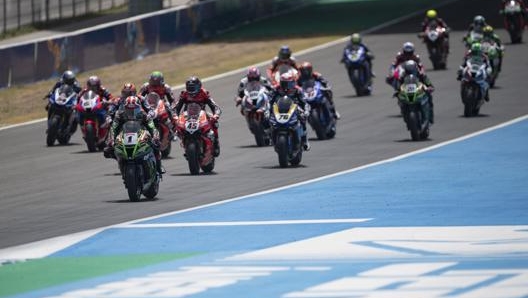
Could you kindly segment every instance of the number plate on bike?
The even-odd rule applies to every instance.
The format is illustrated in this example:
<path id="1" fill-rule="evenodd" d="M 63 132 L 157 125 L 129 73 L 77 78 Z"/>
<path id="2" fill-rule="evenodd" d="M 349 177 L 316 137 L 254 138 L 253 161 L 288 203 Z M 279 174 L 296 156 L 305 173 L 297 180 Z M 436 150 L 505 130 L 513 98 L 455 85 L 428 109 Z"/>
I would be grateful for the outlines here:
<path id="1" fill-rule="evenodd" d="M 138 134 L 136 133 L 126 133 L 123 141 L 125 145 L 133 145 L 137 144 L 138 140 Z"/>

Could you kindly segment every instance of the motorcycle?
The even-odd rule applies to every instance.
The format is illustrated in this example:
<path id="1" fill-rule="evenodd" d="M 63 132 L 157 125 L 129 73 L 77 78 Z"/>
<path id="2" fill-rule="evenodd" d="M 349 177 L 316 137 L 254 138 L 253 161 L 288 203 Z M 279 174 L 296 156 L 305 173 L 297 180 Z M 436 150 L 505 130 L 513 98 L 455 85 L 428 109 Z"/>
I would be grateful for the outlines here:
<path id="1" fill-rule="evenodd" d="M 312 128 L 315 132 L 319 140 L 329 139 L 334 137 L 336 133 L 336 121 L 330 109 L 328 100 L 324 95 L 321 89 L 322 87 L 321 82 L 312 79 L 304 82 L 301 87 L 302 89 L 303 99 L 310 105 L 310 113 L 308 119 L 308 121 Z"/>
<path id="2" fill-rule="evenodd" d="M 464 116 L 469 117 L 478 115 L 481 107 L 485 102 L 482 90 L 481 85 L 487 85 L 487 76 L 486 65 L 483 63 L 479 63 L 470 59 L 466 63 L 463 72 L 461 83 L 461 96 L 464 107 Z"/>
<path id="3" fill-rule="evenodd" d="M 344 54 L 344 59 L 343 59 L 350 81 L 354 87 L 356 91 L 357 96 L 371 95 L 372 86 L 371 69 L 370 69 L 365 50 L 363 47 L 356 47 L 352 49 L 346 48 Z"/>
<path id="4" fill-rule="evenodd" d="M 270 145 L 270 130 L 265 128 L 264 123 L 268 117 L 270 108 L 268 94 L 266 88 L 258 83 L 249 82 L 244 92 L 244 96 L 241 101 L 242 113 L 246 120 L 247 125 L 250 131 L 254 136 L 257 145 L 258 147 Z"/>
<path id="5" fill-rule="evenodd" d="M 271 109 L 270 122 L 272 129 L 272 137 L 274 145 L 274 149 L 277 153 L 280 167 L 284 168 L 288 166 L 288 164 L 295 166 L 299 165 L 302 159 L 302 151 L 303 153 L 301 137 L 305 133 L 299 120 L 298 109 L 298 105 L 290 98 L 285 96 L 278 99 L 273 105 Z"/>
<path id="6" fill-rule="evenodd" d="M 426 91 L 426 86 L 414 75 L 409 75 L 405 77 L 403 82 L 397 95 L 402 112 L 404 121 L 406 123 L 407 129 L 410 131 L 411 139 L 415 141 L 429 138 L 430 119 L 432 112 L 428 93 Z"/>
<path id="7" fill-rule="evenodd" d="M 72 87 L 67 85 L 63 85 L 56 89 L 49 98 L 48 121 L 48 127 L 46 132 L 47 136 L 46 138 L 47 146 L 53 146 L 56 140 L 62 145 L 66 145 L 77 128 L 77 122 L 74 108 L 77 103 L 77 98 L 78 94 L 74 91 Z"/>
<path id="8" fill-rule="evenodd" d="M 123 124 L 122 130 L 116 138 L 114 148 L 119 167 L 130 201 L 139 201 L 142 194 L 149 199 L 153 199 L 158 194 L 160 178 L 156 169 L 156 158 L 151 143 L 152 137 L 139 121 L 128 121 Z"/>
<path id="9" fill-rule="evenodd" d="M 429 53 L 429 57 L 432 63 L 435 70 L 442 69 L 446 69 L 447 60 L 448 52 L 448 40 L 446 37 L 446 28 L 442 27 L 435 23 L 434 23 L 427 27 L 424 33 L 422 34 L 424 43 L 426 44 Z"/>
<path id="10" fill-rule="evenodd" d="M 184 155 L 188 162 L 189 170 L 192 175 L 198 175 L 200 171 L 200 167 L 205 173 L 211 172 L 214 168 L 215 163 L 214 152 L 214 138 L 215 138 L 212 126 L 217 124 L 210 121 L 206 113 L 198 103 L 189 103 L 186 108 L 186 109 L 178 119 L 177 130 L 181 142 L 181 146 L 186 150 Z"/>
<path id="11" fill-rule="evenodd" d="M 523 32 L 525 25 L 525 21 L 522 12 L 522 8 L 520 4 L 516 1 L 511 0 L 506 3 L 504 10 L 504 24 L 510 36 L 511 42 L 513 44 L 522 42 L 522 38 Z"/>
<path id="12" fill-rule="evenodd" d="M 275 70 L 277 71 L 273 72 L 271 78 L 269 78 L 272 86 L 278 86 L 280 82 L 280 76 L 285 73 L 289 72 L 291 73 L 294 80 L 297 81 L 299 74 L 298 70 L 292 66 L 287 64 L 282 64 Z"/>
<path id="13" fill-rule="evenodd" d="M 98 115 L 102 116 L 99 118 L 105 119 L 106 113 L 105 103 L 102 100 L 98 94 L 92 91 L 88 91 L 79 99 L 79 103 L 77 104 L 76 109 L 80 119 L 82 119 L 79 124 L 83 134 L 83 139 L 85 140 L 89 152 L 94 152 L 98 149 L 103 150 L 105 146 L 105 142 L 108 131 L 109 122 L 99 123 Z"/>
<path id="14" fill-rule="evenodd" d="M 161 156 L 164 158 L 168 157 L 170 154 L 172 146 L 172 141 L 174 137 L 173 129 L 171 120 L 169 116 L 165 102 L 157 93 L 153 92 L 147 95 L 146 100 L 150 108 L 149 117 L 152 118 L 157 130 L 160 132 L 160 148 Z"/>
<path id="15" fill-rule="evenodd" d="M 484 39 L 481 44 L 483 52 L 488 56 L 492 69 L 492 73 L 487 78 L 490 86 L 492 89 L 495 85 L 496 80 L 499 74 L 498 68 L 499 70 L 500 58 L 500 52 L 501 50 L 496 43 L 491 40 Z"/>

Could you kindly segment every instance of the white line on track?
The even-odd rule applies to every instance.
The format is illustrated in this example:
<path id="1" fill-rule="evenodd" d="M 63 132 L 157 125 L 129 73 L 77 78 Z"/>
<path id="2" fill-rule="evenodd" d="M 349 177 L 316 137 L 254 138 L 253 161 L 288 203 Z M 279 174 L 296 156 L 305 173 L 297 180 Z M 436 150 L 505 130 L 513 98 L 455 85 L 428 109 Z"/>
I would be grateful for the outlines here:
<path id="1" fill-rule="evenodd" d="M 325 224 L 348 223 L 357 223 L 364 222 L 372 220 L 372 218 L 359 218 L 355 219 L 330 219 L 308 220 L 288 220 L 266 221 L 239 221 L 217 222 L 198 222 L 176 223 L 171 223 L 137 224 L 126 224 L 114 226 L 114 228 L 163 228 L 186 227 L 200 227 L 223 226 L 248 226 L 271 225 L 287 225 L 310 224 Z"/>

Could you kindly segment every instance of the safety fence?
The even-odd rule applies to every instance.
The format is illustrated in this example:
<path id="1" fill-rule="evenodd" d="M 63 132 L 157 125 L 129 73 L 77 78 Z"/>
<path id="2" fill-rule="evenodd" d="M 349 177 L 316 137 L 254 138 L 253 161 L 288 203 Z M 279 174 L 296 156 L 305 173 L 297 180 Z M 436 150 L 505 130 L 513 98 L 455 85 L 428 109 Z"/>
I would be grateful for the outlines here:
<path id="1" fill-rule="evenodd" d="M 92 13 L 96 13 L 121 6 L 128 5 L 129 0 L 0 0 L 0 15 L 2 20 L 0 33 L 4 33 L 10 30 L 17 29 L 27 25 L 44 24 L 54 21 L 68 18 L 77 17 Z"/>
<path id="2" fill-rule="evenodd" d="M 232 27 L 303 6 L 315 0 L 210 0 L 142 15 L 85 30 L 78 31 L 45 40 L 38 40 L 10 47 L 0 47 L 0 88 L 52 78 L 57 76 L 67 69 L 82 72 L 135 59 L 140 59 L 147 55 L 168 51 L 178 46 L 198 41 Z"/>

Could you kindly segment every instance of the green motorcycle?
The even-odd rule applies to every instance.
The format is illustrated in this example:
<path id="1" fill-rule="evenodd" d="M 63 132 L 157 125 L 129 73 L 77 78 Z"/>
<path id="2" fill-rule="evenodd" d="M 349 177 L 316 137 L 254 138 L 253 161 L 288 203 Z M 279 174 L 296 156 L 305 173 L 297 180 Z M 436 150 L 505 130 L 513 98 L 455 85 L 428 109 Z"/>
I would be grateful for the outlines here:
<path id="1" fill-rule="evenodd" d="M 397 96 L 404 120 L 411 135 L 412 140 L 415 141 L 429 138 L 429 133 L 430 121 L 432 113 L 432 108 L 430 104 L 429 95 L 426 91 L 425 85 L 419 81 L 418 77 L 412 74 L 405 77 L 404 81 L 396 95 Z"/>
<path id="2" fill-rule="evenodd" d="M 131 201 L 139 201 L 142 194 L 149 199 L 153 199 L 158 193 L 160 178 L 156 169 L 156 160 L 154 151 L 151 145 L 151 136 L 139 121 L 128 121 L 124 123 L 121 133 L 116 138 L 114 147 L 115 153 L 128 195 Z"/>

